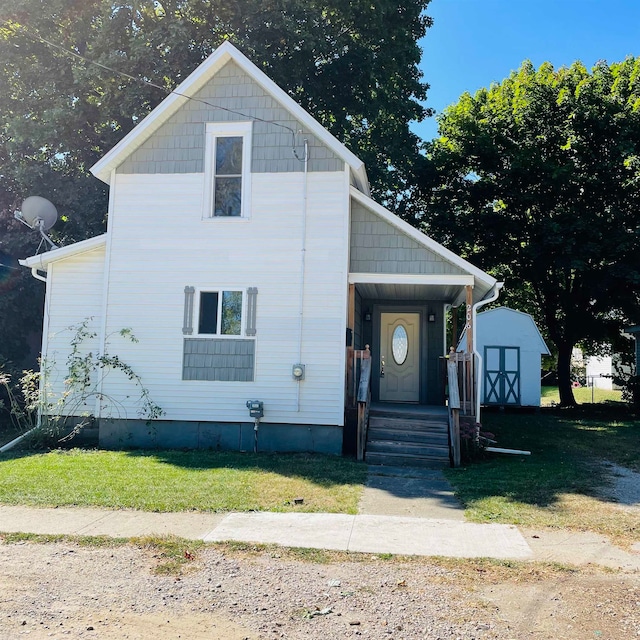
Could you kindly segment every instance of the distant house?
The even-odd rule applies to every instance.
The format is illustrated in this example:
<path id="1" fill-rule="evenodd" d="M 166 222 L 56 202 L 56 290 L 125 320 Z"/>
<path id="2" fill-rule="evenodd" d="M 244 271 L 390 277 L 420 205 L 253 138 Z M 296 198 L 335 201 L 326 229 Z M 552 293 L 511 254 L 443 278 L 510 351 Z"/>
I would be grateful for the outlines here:
<path id="1" fill-rule="evenodd" d="M 634 337 L 635 341 L 635 369 L 634 373 L 636 376 L 640 375 L 640 325 L 635 325 L 625 329 L 625 333 L 629 334 Z"/>
<path id="2" fill-rule="evenodd" d="M 541 406 L 541 356 L 550 353 L 531 315 L 506 307 L 499 307 L 478 314 L 476 325 L 477 349 L 483 358 L 482 401 L 486 405 L 534 407 Z M 464 349 L 467 341 L 463 338 L 460 347 Z"/>
<path id="3" fill-rule="evenodd" d="M 129 363 L 167 414 L 150 428 L 138 416 L 125 379 L 106 377 L 101 391 L 118 400 L 121 415 L 106 421 L 100 401 L 94 406 L 102 447 L 157 446 L 252 449 L 255 425 L 246 405 L 250 399 L 264 402 L 259 432 L 260 450 L 342 452 L 346 406 L 353 401 L 353 352 L 371 345 L 373 403 L 444 405 L 441 358 L 445 355 L 445 315 L 449 305 L 475 304 L 495 294 L 496 280 L 401 220 L 371 198 L 364 164 L 231 44 L 224 43 L 90 171 L 111 187 L 106 234 L 23 260 L 22 264 L 46 276 L 46 307 L 42 353 L 54 369 L 54 388 L 70 350 L 67 327 L 90 317 L 87 348 L 101 354 L 107 346 Z M 130 327 L 140 343 L 124 343 L 117 331 Z"/>
<path id="4" fill-rule="evenodd" d="M 574 347 L 572 354 L 571 364 L 576 378 L 576 382 L 587 386 L 610 391 L 613 390 L 619 390 L 622 388 L 615 382 L 615 378 L 623 377 L 631 374 L 630 368 L 628 364 L 624 364 L 624 357 L 619 353 L 614 353 L 610 355 L 585 355 L 580 347 Z"/>
<path id="5" fill-rule="evenodd" d="M 605 390 L 611 390 L 614 388 L 613 383 L 614 368 L 613 363 L 613 359 L 611 355 L 605 356 L 590 356 L 586 358 L 585 365 L 586 385 Z"/>

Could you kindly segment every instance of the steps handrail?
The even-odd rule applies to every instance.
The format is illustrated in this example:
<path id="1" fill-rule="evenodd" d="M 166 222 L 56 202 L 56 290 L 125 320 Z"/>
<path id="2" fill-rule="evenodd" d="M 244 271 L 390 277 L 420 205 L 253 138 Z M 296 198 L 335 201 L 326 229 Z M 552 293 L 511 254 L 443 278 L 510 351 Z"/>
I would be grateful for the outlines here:
<path id="1" fill-rule="evenodd" d="M 360 377 L 356 396 L 358 411 L 357 436 L 357 459 L 363 461 L 365 452 L 369 415 L 369 411 L 371 394 L 370 390 L 371 376 L 371 355 L 368 343 L 363 350 L 354 352 L 354 362 L 360 360 Z"/>
<path id="2" fill-rule="evenodd" d="M 452 466 L 456 467 L 460 466 L 461 460 L 460 429 L 460 407 L 461 407 L 457 361 L 452 347 L 447 363 L 447 370 L 449 397 L 448 399 L 449 417 L 449 442 Z"/>

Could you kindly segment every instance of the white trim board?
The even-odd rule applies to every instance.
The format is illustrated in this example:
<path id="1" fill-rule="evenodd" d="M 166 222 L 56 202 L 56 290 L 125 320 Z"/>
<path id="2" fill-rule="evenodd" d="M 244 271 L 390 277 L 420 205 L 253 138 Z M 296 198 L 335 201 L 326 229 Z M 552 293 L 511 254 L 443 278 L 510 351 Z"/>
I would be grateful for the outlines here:
<path id="1" fill-rule="evenodd" d="M 475 278 L 471 275 L 429 274 L 394 274 L 372 273 L 349 273 L 348 280 L 350 284 L 398 284 L 421 285 L 441 285 L 464 286 L 469 285 L 473 287 L 475 283 Z"/>

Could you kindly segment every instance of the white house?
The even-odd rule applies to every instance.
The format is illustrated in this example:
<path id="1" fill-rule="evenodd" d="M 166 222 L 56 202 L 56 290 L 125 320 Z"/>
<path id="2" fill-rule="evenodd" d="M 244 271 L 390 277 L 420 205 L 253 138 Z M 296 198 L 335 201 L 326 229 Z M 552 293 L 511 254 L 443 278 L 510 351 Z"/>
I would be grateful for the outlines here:
<path id="1" fill-rule="evenodd" d="M 482 402 L 487 405 L 536 407 L 541 405 L 541 356 L 550 353 L 533 319 L 529 314 L 505 307 L 499 307 L 477 314 L 476 326 L 477 349 L 483 359 Z M 461 342 L 461 348 L 466 347 L 464 338 Z"/>
<path id="2" fill-rule="evenodd" d="M 614 370 L 613 359 L 610 354 L 605 356 L 589 356 L 586 360 L 586 381 L 588 386 L 611 391 L 613 388 L 613 380 Z"/>
<path id="3" fill-rule="evenodd" d="M 108 229 L 104 235 L 25 259 L 22 264 L 47 281 L 42 353 L 59 388 L 69 350 L 69 327 L 90 318 L 86 348 L 120 355 L 135 371 L 166 414 L 150 428 L 140 416 L 126 377 L 111 374 L 101 382 L 100 393 L 117 400 L 119 411 L 107 420 L 99 400 L 92 409 L 98 420 L 101 446 L 165 446 L 252 449 L 255 427 L 246 405 L 248 399 L 264 402 L 264 414 L 259 429 L 261 450 L 307 450 L 341 453 L 348 391 L 344 374 L 353 351 L 370 343 L 373 356 L 372 394 L 374 402 L 443 405 L 440 357 L 445 354 L 445 311 L 449 305 L 476 304 L 495 293 L 495 280 L 420 232 L 371 199 L 364 164 L 233 46 L 225 42 L 148 116 L 90 170 L 110 187 Z M 140 342 L 131 345 L 118 332 L 129 327 Z"/>

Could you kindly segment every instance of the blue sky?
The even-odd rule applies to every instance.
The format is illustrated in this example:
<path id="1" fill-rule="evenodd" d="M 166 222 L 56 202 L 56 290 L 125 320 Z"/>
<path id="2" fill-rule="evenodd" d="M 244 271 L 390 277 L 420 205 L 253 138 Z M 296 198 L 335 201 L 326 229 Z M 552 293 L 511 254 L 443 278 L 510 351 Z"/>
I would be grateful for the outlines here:
<path id="1" fill-rule="evenodd" d="M 455 101 L 466 91 L 472 93 L 506 77 L 526 59 L 530 59 L 536 67 L 549 60 L 556 68 L 580 59 L 588 68 L 601 58 L 611 62 L 620 61 L 628 55 L 640 56 L 640 0 L 432 0 L 427 12 L 435 21 L 420 44 L 423 50 L 421 66 L 425 81 L 431 85 L 426 104 L 438 112 Z M 437 124 L 434 117 L 411 127 L 422 139 L 431 139 L 437 135 Z"/>

